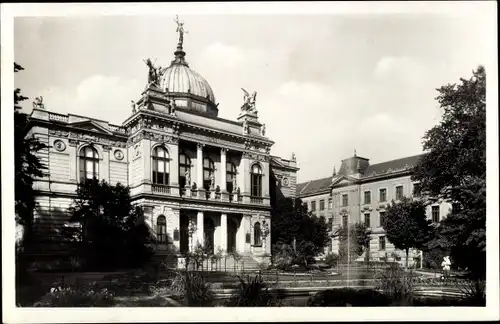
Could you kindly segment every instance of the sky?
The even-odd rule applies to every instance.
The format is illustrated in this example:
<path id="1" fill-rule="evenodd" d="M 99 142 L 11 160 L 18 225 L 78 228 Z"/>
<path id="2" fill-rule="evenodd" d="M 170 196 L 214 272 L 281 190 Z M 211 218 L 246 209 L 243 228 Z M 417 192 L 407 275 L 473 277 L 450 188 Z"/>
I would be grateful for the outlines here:
<path id="1" fill-rule="evenodd" d="M 477 66 L 486 62 L 488 40 L 485 22 L 479 14 L 394 14 L 238 15 L 194 15 L 180 13 L 180 20 L 185 22 L 184 50 L 190 67 L 201 74 L 211 85 L 219 106 L 219 117 L 235 120 L 242 104 L 242 88 L 257 92 L 257 107 L 260 121 L 266 124 L 267 136 L 275 142 L 270 154 L 289 158 L 295 153 L 300 168 L 299 182 L 331 176 L 334 165 L 338 170 L 342 160 L 356 154 L 376 163 L 422 153 L 423 134 L 440 120 L 441 112 L 435 99 L 438 87 L 458 81 L 460 77 L 470 77 Z M 14 18 L 14 59 L 26 69 L 15 74 L 14 84 L 28 97 L 43 96 L 45 107 L 51 111 L 88 116 L 120 125 L 130 114 L 130 100 L 138 100 L 147 80 L 147 68 L 142 59 L 151 58 L 163 67 L 169 65 L 177 44 L 175 13 L 168 15 L 142 16 L 18 17 Z M 25 112 L 31 112 L 30 100 L 24 102 Z"/>

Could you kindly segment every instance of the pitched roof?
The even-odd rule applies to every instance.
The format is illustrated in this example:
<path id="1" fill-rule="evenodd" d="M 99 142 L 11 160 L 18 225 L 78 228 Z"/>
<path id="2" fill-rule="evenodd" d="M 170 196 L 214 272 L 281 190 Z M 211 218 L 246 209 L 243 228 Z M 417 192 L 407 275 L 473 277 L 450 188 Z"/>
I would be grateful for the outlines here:
<path id="1" fill-rule="evenodd" d="M 330 175 L 330 177 L 313 180 L 304 183 L 300 183 L 296 185 L 296 194 L 300 196 L 309 195 L 323 191 L 328 190 L 329 190 L 329 187 L 332 182 L 332 178 Z"/>
<path id="2" fill-rule="evenodd" d="M 366 178 L 379 175 L 406 170 L 415 167 L 419 161 L 425 154 L 416 155 L 407 157 L 370 165 L 365 170 L 362 178 Z"/>
<path id="3" fill-rule="evenodd" d="M 360 180 L 371 178 L 371 177 L 389 174 L 394 172 L 398 172 L 411 169 L 416 166 L 419 161 L 425 154 L 416 155 L 370 165 L 366 168 L 362 177 Z M 332 183 L 332 176 L 323 178 L 302 183 L 296 184 L 296 196 L 303 196 L 312 195 L 329 189 L 329 187 Z"/>

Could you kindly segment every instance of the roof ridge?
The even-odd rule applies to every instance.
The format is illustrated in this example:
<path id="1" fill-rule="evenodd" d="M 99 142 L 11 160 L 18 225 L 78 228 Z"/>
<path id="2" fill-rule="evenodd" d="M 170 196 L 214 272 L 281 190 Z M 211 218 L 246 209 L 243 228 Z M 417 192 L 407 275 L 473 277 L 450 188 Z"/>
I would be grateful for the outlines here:
<path id="1" fill-rule="evenodd" d="M 425 153 L 420 153 L 422 154 L 417 154 L 400 158 L 398 158 L 381 162 L 376 163 L 372 164 L 369 165 L 372 166 L 385 163 L 401 160 L 412 158 L 419 156 L 422 156 L 427 154 Z"/>

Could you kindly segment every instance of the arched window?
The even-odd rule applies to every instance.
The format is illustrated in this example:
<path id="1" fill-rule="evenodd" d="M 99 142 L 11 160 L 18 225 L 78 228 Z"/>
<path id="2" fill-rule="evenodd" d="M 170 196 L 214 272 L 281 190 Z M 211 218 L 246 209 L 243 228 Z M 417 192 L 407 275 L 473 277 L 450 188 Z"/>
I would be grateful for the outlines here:
<path id="1" fill-rule="evenodd" d="M 210 190 L 211 180 L 211 176 L 214 175 L 215 171 L 215 165 L 213 161 L 209 158 L 207 157 L 203 159 L 203 177 L 204 181 L 203 186 L 205 190 Z"/>
<path id="2" fill-rule="evenodd" d="M 258 164 L 254 164 L 252 167 L 251 172 L 251 196 L 256 197 L 262 197 L 262 170 L 260 166 Z"/>
<path id="3" fill-rule="evenodd" d="M 191 161 L 189 157 L 184 153 L 180 153 L 182 154 L 179 154 L 179 184 L 182 189 L 186 186 L 186 171 L 188 171 L 191 178 Z"/>
<path id="4" fill-rule="evenodd" d="M 82 182 L 91 179 L 99 177 L 99 158 L 97 150 L 91 146 L 84 146 L 80 151 L 79 158 L 80 180 Z"/>
<path id="5" fill-rule="evenodd" d="M 169 184 L 169 163 L 170 159 L 167 151 L 163 146 L 158 146 L 153 150 L 152 159 L 152 180 L 154 184 L 158 184 L 167 185 Z"/>
<path id="6" fill-rule="evenodd" d="M 232 163 L 231 162 L 227 162 L 226 165 L 226 183 L 227 191 L 231 193 L 236 189 L 233 184 L 233 182 L 236 178 L 237 172 L 236 166 Z"/>
<path id="7" fill-rule="evenodd" d="M 259 222 L 256 222 L 254 226 L 254 245 L 258 246 L 262 245 L 261 236 L 261 226 Z"/>
<path id="8" fill-rule="evenodd" d="M 157 239 L 158 243 L 167 243 L 166 221 L 166 220 L 165 216 L 161 215 L 157 218 Z"/>

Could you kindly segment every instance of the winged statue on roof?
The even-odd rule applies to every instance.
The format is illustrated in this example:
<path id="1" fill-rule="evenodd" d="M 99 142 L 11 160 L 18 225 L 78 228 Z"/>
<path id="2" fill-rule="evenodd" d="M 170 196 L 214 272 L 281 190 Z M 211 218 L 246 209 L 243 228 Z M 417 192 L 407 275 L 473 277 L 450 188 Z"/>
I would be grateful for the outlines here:
<path id="1" fill-rule="evenodd" d="M 255 90 L 250 96 L 250 93 L 243 88 L 241 88 L 244 93 L 243 102 L 244 100 L 244 102 L 241 108 L 242 111 L 256 111 L 255 105 L 257 92 Z"/>

